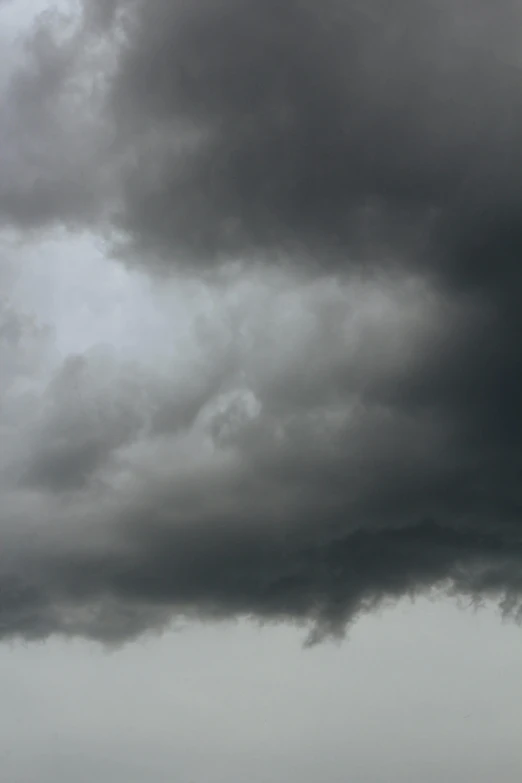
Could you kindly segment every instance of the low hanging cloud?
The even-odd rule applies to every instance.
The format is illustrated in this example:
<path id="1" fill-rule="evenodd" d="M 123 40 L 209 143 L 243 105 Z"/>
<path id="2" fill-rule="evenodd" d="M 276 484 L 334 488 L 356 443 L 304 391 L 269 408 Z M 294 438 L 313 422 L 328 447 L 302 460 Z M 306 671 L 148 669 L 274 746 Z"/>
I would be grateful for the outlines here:
<path id="1" fill-rule="evenodd" d="M 3 443 L 11 444 L 4 454 L 2 484 L 1 628 L 4 636 L 40 637 L 56 632 L 87 635 L 113 642 L 168 624 L 175 617 L 223 618 L 243 615 L 269 621 L 292 621 L 310 625 L 313 637 L 342 632 L 353 615 L 400 596 L 437 588 L 477 598 L 491 596 L 515 613 L 520 605 L 521 565 L 517 442 L 488 433 L 488 424 L 450 388 L 422 394 L 427 365 L 451 365 L 452 340 L 483 314 L 433 295 L 422 281 L 297 281 L 293 275 L 278 274 L 274 277 L 246 275 L 223 293 L 219 310 L 197 321 L 190 363 L 182 368 L 174 360 L 156 365 L 124 361 L 114 353 L 99 350 L 48 365 L 46 374 L 33 363 L 34 377 L 23 366 L 11 368 L 2 406 Z M 2 330 L 12 357 L 31 355 L 34 327 Z M 50 336 L 37 332 L 44 344 Z"/>
<path id="2" fill-rule="evenodd" d="M 493 596 L 508 613 L 520 613 L 522 590 L 522 437 L 520 155 L 522 116 L 518 39 L 522 26 L 520 3 L 411 2 L 359 4 L 345 0 L 279 2 L 86 0 L 81 16 L 54 15 L 39 22 L 7 87 L 2 107 L 8 175 L 0 182 L 0 213 L 4 226 L 29 233 L 60 225 L 116 237 L 121 262 L 151 274 L 197 276 L 214 309 L 196 308 L 186 362 L 138 355 L 131 361 L 107 349 L 56 359 L 52 335 L 2 304 L 1 476 L 0 635 L 37 638 L 58 632 L 118 641 L 183 617 L 223 618 L 239 616 L 307 624 L 313 639 L 342 632 L 351 618 L 388 600 L 437 589 L 478 600 Z M 176 341 L 175 311 L 164 339 Z"/>

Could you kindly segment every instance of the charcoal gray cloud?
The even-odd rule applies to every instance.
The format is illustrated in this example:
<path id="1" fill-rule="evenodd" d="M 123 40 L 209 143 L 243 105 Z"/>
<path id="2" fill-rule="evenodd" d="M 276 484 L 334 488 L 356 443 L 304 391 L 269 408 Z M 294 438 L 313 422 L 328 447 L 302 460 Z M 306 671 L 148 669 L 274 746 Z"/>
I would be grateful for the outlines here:
<path id="1" fill-rule="evenodd" d="M 114 641 L 166 624 L 176 615 L 292 620 L 311 625 L 312 638 L 341 631 L 357 613 L 406 594 L 438 588 L 477 599 L 492 596 L 509 612 L 520 615 L 522 588 L 522 436 L 520 158 L 522 81 L 518 50 L 522 21 L 520 3 L 379 2 L 359 4 L 346 0 L 267 2 L 228 0 L 187 2 L 90 1 L 79 18 L 43 20 L 27 44 L 26 59 L 8 84 L 3 111 L 15 133 L 6 138 L 10 176 L 0 184 L 0 210 L 6 225 L 26 230 L 61 224 L 117 235 L 121 261 L 157 273 L 202 274 L 234 259 L 240 276 L 207 278 L 207 286 L 221 297 L 220 313 L 195 324 L 194 362 L 182 372 L 173 365 L 152 370 L 110 354 L 73 357 L 49 368 L 45 386 L 27 384 L 17 361 L 30 337 L 5 316 L 4 337 L 10 370 L 1 423 L 9 452 L 2 460 L 2 527 L 5 543 L 0 568 L 0 627 L 4 635 L 44 636 L 52 632 L 77 633 Z M 21 410 L 20 387 L 31 403 Z"/>
<path id="2" fill-rule="evenodd" d="M 136 243 L 179 263 L 210 264 L 231 254 L 311 255 L 319 266 L 390 254 L 390 244 L 403 261 L 441 267 L 452 277 L 477 278 L 487 274 L 488 263 L 474 252 L 474 243 L 511 246 L 516 240 L 516 216 L 520 193 L 518 140 L 522 121 L 517 36 L 521 23 L 519 3 L 504 0 L 493 9 L 482 2 L 469 6 L 432 0 L 389 7 L 386 3 L 357 4 L 348 0 L 268 2 L 225 0 L 189 4 L 159 0 L 147 4 L 131 0 L 109 3 L 85 2 L 85 22 L 67 36 L 65 21 L 39 26 L 28 49 L 31 59 L 12 84 L 13 115 L 27 128 L 31 122 L 41 138 L 31 140 L 41 160 L 37 187 L 27 188 L 5 200 L 4 212 L 26 223 L 52 220 L 101 219 L 98 186 L 111 205 L 108 216 Z M 84 89 L 90 67 L 95 97 Z M 96 183 L 88 165 L 99 165 Z M 105 144 L 95 134 L 104 130 Z M 107 166 L 114 180 L 107 184 Z"/>

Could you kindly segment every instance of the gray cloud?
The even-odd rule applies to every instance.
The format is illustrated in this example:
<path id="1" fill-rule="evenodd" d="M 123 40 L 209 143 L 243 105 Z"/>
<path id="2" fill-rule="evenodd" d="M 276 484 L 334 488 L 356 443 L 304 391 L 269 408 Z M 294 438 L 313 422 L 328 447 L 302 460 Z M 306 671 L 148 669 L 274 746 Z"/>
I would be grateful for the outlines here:
<path id="1" fill-rule="evenodd" d="M 175 614 L 217 617 L 237 615 L 310 623 L 315 633 L 340 632 L 354 615 L 390 598 L 438 587 L 472 596 L 496 596 L 507 611 L 519 612 L 522 581 L 521 533 L 522 397 L 520 289 L 520 77 L 516 39 L 521 28 L 519 4 L 400 3 L 391 13 L 385 3 L 322 2 L 122 2 L 86 4 L 83 19 L 40 24 L 29 44 L 26 65 L 11 82 L 3 111 L 15 133 L 6 141 L 10 174 L 0 187 L 0 211 L 8 224 L 39 228 L 54 222 L 120 231 L 125 261 L 157 270 L 205 271 L 238 258 L 239 280 L 215 277 L 208 285 L 219 296 L 221 309 L 200 330 L 191 367 L 148 368 L 93 354 L 65 361 L 44 390 L 35 383 L 29 418 L 21 411 L 18 357 L 9 370 L 10 390 L 2 424 L 12 447 L 2 463 L 2 525 L 7 546 L 0 567 L 0 624 L 4 634 L 82 633 L 113 641 L 164 624 Z M 2 336 L 15 358 L 28 339 L 7 322 Z"/>
<path id="2" fill-rule="evenodd" d="M 17 226 L 27 235 L 31 230 L 36 234 L 50 225 L 63 224 L 72 229 L 102 220 L 104 209 L 103 203 L 109 192 L 107 172 L 111 169 L 104 156 L 110 140 L 109 128 L 99 112 L 103 91 L 87 73 L 99 64 L 74 17 L 58 10 L 49 10 L 39 16 L 29 34 L 6 47 L 7 75 L 0 84 L 1 103 L 0 114 L 0 139 L 4 150 L 0 188 L 0 226 Z"/>
<path id="3" fill-rule="evenodd" d="M 261 276 L 234 284 L 202 333 L 223 331 L 223 323 L 234 324 L 218 351 L 203 340 L 199 359 L 183 372 L 164 366 L 160 373 L 97 352 L 64 362 L 44 390 L 34 390 L 33 419 L 15 418 L 11 409 L 6 425 L 17 426 L 19 446 L 3 472 L 2 628 L 4 635 L 42 636 L 55 632 L 89 635 L 113 642 L 168 622 L 175 616 L 219 617 L 248 616 L 271 621 L 290 620 L 312 625 L 312 638 L 341 631 L 354 615 L 401 595 L 438 589 L 499 599 L 507 611 L 519 612 L 522 574 L 518 440 L 501 436 L 487 419 L 479 432 L 478 413 L 438 390 L 431 396 L 418 393 L 428 363 L 448 365 L 447 341 L 474 318 L 459 299 L 451 303 L 430 292 L 422 281 L 298 282 L 293 275 Z M 400 389 L 414 389 L 417 398 L 410 399 Z"/>
<path id="4" fill-rule="evenodd" d="M 109 4 L 86 2 L 85 19 L 79 27 L 63 20 L 38 27 L 28 49 L 33 62 L 14 82 L 6 110 L 10 122 L 38 131 L 28 136 L 38 155 L 38 182 L 27 182 L 31 149 L 19 148 L 20 168 L 14 171 L 2 210 L 11 218 L 33 225 L 50 220 L 97 220 L 110 218 L 134 244 L 168 260 L 208 266 L 229 254 L 309 256 L 320 266 L 378 257 L 440 268 L 454 279 L 487 276 L 487 261 L 477 259 L 476 242 L 501 252 L 507 233 L 516 242 L 516 217 L 520 194 L 518 137 L 521 125 L 517 34 L 521 22 L 518 4 L 505 0 L 493 10 L 482 2 L 469 7 L 442 2 L 402 3 L 392 13 L 385 3 L 326 2 L 242 3 L 233 0 L 187 3 L 122 1 Z"/>

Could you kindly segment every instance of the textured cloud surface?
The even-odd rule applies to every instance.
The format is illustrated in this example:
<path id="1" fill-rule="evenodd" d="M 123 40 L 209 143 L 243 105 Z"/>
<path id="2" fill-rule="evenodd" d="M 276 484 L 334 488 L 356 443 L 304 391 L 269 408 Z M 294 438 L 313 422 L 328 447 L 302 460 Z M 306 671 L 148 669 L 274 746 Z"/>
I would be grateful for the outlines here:
<path id="1" fill-rule="evenodd" d="M 522 28 L 520 3 L 412 2 L 358 4 L 349 0 L 263 2 L 230 0 L 86 2 L 81 17 L 52 15 L 37 24 L 7 85 L 1 111 L 6 173 L 0 181 L 0 215 L 5 227 L 30 233 L 59 225 L 103 233 L 127 265 L 155 275 L 175 275 L 195 296 L 181 355 L 177 309 L 155 292 L 150 302 L 164 313 L 162 338 L 173 350 L 142 349 L 131 359 L 107 348 L 59 358 L 51 335 L 2 304 L 0 334 L 2 340 L 0 634 L 36 637 L 60 631 L 116 640 L 168 623 L 174 616 L 239 617 L 307 622 L 315 635 L 340 632 L 355 614 L 402 595 L 438 588 L 476 598 L 495 596 L 506 611 L 519 612 L 522 593 L 522 413 L 520 229 L 522 98 L 518 43 Z"/>

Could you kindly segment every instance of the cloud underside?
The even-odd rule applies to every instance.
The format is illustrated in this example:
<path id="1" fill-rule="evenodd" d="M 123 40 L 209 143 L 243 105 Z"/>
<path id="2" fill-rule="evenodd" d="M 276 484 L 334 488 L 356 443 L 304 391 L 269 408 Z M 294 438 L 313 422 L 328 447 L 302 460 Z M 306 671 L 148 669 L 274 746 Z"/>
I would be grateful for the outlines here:
<path id="1" fill-rule="evenodd" d="M 2 404 L 0 599 L 0 635 L 33 638 L 59 632 L 116 641 L 168 624 L 175 617 L 246 617 L 308 624 L 314 638 L 341 632 L 355 615 L 400 596 L 440 589 L 475 600 L 493 596 L 507 612 L 520 613 L 522 590 L 522 417 L 520 225 L 522 97 L 517 40 L 522 29 L 519 3 L 406 2 L 357 4 L 348 0 L 265 2 L 224 0 L 192 3 L 90 0 L 81 19 L 44 18 L 27 44 L 24 65 L 14 73 L 3 102 L 7 175 L 0 183 L 0 216 L 7 227 L 38 232 L 57 224 L 104 233 L 124 263 L 152 273 L 200 275 L 235 260 L 239 274 L 204 279 L 219 301 L 217 312 L 197 320 L 189 365 L 129 363 L 114 353 L 87 353 L 54 365 L 48 355 L 51 338 L 5 306 L 0 313 Z"/>

